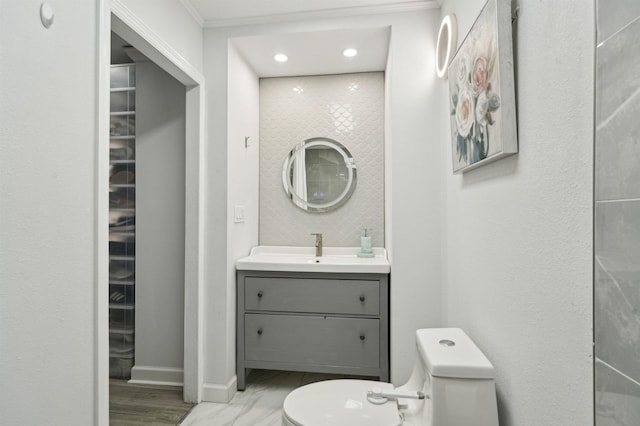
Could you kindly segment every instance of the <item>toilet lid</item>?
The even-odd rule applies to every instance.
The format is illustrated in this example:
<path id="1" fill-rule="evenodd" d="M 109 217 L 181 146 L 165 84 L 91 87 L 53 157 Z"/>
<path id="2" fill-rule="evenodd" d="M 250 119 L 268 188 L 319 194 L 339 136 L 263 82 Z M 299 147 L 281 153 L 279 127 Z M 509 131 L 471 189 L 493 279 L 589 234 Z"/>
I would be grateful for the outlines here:
<path id="1" fill-rule="evenodd" d="M 371 404 L 367 399 L 367 391 L 375 387 L 383 389 L 394 389 L 390 383 L 362 380 L 346 380 L 330 380 L 309 384 L 296 389 L 289 394 L 284 401 L 283 412 L 287 419 L 292 423 L 299 426 L 343 425 L 354 426 L 399 426 L 401 422 L 396 403 L 392 400 L 380 405 Z"/>

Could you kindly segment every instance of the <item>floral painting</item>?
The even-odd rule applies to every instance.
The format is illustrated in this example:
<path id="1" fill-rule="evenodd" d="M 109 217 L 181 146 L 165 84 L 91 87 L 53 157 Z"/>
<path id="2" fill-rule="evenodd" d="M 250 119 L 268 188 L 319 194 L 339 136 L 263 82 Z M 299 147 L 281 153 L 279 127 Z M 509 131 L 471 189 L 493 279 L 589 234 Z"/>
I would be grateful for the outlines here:
<path id="1" fill-rule="evenodd" d="M 515 100 L 513 78 L 513 65 L 511 41 L 510 0 L 489 0 L 458 50 L 449 67 L 449 80 L 453 160 L 453 169 L 455 173 L 468 171 L 480 165 L 517 152 L 517 142 L 515 116 Z M 497 7 L 510 8 L 506 11 L 499 11 Z"/>

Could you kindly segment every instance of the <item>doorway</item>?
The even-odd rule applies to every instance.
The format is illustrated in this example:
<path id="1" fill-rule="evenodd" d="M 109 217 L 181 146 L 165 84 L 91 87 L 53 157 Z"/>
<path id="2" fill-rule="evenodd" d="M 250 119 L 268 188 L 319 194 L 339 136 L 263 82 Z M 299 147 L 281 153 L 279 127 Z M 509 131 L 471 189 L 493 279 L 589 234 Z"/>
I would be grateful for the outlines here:
<path id="1" fill-rule="evenodd" d="M 99 69 L 99 136 L 97 190 L 99 194 L 98 203 L 97 233 L 99 262 L 97 282 L 96 302 L 99 318 L 97 325 L 97 381 L 96 400 L 98 415 L 97 424 L 108 424 L 109 412 L 109 361 L 108 352 L 109 344 L 108 315 L 109 307 L 108 224 L 109 199 L 106 195 L 108 191 L 104 176 L 108 176 L 109 160 L 109 88 L 111 32 L 115 33 L 167 75 L 178 81 L 183 87 L 184 113 L 183 176 L 183 201 L 180 206 L 183 214 L 183 239 L 181 247 L 182 263 L 184 267 L 181 292 L 182 300 L 182 321 L 180 325 L 183 335 L 182 353 L 183 371 L 157 371 L 141 369 L 144 378 L 140 381 L 175 382 L 182 378 L 183 386 L 183 401 L 200 402 L 201 374 L 201 310 L 199 296 L 201 292 L 203 276 L 202 268 L 203 244 L 201 236 L 203 227 L 203 179 L 200 165 L 204 144 L 204 78 L 162 41 L 146 26 L 130 14 L 128 10 L 118 2 L 113 2 L 101 18 L 100 42 L 101 50 Z M 162 378 L 174 377 L 168 381 Z"/>

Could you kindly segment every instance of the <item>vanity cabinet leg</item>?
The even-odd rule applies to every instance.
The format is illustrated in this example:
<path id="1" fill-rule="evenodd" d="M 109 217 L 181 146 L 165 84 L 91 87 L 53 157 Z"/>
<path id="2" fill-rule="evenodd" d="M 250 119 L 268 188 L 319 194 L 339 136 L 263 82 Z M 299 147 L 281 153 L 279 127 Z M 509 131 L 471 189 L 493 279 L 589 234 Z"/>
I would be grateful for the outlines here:
<path id="1" fill-rule="evenodd" d="M 246 369 L 244 368 L 238 368 L 237 375 L 237 391 L 241 391 L 245 390 L 246 384 Z"/>
<path id="2" fill-rule="evenodd" d="M 245 288 L 244 277 L 237 274 L 236 280 L 237 284 L 236 307 L 236 372 L 237 390 L 242 391 L 246 388 L 246 369 L 244 365 L 245 356 L 244 351 L 244 322 L 245 302 L 244 298 L 245 292 Z"/>

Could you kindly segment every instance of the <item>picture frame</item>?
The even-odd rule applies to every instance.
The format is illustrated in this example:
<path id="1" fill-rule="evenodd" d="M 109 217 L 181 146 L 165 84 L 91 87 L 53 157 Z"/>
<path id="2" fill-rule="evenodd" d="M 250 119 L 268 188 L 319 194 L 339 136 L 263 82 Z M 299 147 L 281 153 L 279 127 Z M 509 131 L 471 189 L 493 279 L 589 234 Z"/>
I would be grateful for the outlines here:
<path id="1" fill-rule="evenodd" d="M 464 173 L 494 161 L 518 153 L 512 37 L 511 4 L 510 0 L 488 0 L 452 60 L 448 70 L 449 88 L 449 103 L 451 119 L 452 164 L 454 173 Z"/>

